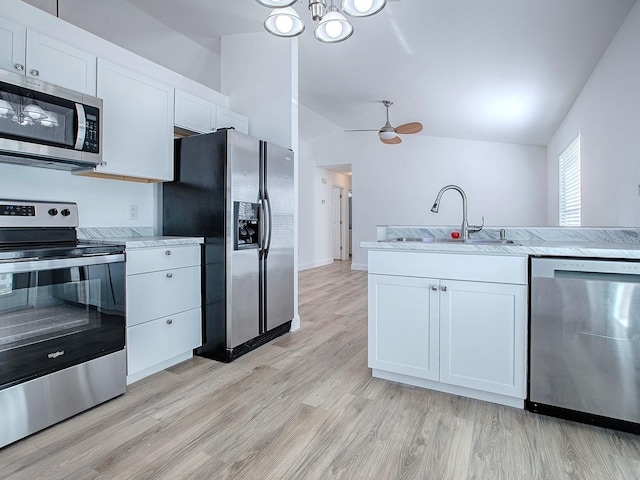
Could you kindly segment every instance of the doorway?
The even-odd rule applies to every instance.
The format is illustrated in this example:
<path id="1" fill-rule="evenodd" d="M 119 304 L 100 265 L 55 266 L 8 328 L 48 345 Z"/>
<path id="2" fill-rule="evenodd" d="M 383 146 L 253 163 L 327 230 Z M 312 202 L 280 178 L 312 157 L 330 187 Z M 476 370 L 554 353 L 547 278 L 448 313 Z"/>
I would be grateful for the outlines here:
<path id="1" fill-rule="evenodd" d="M 337 186 L 333 186 L 332 193 L 332 248 L 334 260 L 348 260 L 350 255 L 349 236 L 349 207 L 345 188 Z"/>

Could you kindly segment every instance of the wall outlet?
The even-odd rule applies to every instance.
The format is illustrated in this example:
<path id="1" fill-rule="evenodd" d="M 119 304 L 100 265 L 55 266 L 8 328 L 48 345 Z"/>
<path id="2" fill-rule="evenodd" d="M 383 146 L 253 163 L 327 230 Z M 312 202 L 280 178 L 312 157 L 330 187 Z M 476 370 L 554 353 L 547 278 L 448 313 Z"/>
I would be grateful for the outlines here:
<path id="1" fill-rule="evenodd" d="M 128 219 L 131 220 L 138 220 L 138 205 L 136 204 L 132 204 L 128 206 Z"/>

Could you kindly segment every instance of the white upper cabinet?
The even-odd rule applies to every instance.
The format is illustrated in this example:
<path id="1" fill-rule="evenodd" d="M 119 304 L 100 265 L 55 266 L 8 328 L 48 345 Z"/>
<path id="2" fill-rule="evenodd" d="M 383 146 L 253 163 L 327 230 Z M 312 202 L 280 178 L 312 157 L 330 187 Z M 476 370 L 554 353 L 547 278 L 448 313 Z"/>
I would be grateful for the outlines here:
<path id="1" fill-rule="evenodd" d="M 27 34 L 27 61 L 25 70 L 27 76 L 79 92 L 94 96 L 96 95 L 96 56 L 54 39 L 28 29 Z"/>
<path id="2" fill-rule="evenodd" d="M 214 131 L 216 127 L 216 112 L 217 108 L 216 104 L 175 88 L 175 110 L 174 123 L 176 127 L 199 133 L 206 133 Z"/>
<path id="3" fill-rule="evenodd" d="M 82 50 L 34 31 L 25 29 L 22 25 L 0 18 L 0 68 L 38 80 L 90 95 L 96 95 L 96 57 Z"/>
<path id="4" fill-rule="evenodd" d="M 238 131 L 247 134 L 249 129 L 249 122 L 248 117 L 238 114 L 222 107 L 218 106 L 216 113 L 216 128 L 233 128 Z"/>
<path id="5" fill-rule="evenodd" d="M 143 181 L 173 181 L 173 146 L 174 88 L 108 61 L 99 58 L 98 65 L 97 94 L 103 101 L 103 165 L 96 167 L 96 173 L 115 178 L 139 179 Z"/>
<path id="6" fill-rule="evenodd" d="M 0 18 L 0 68 L 22 74 L 24 74 L 26 59 L 26 28 L 23 26 L 2 18 Z"/>

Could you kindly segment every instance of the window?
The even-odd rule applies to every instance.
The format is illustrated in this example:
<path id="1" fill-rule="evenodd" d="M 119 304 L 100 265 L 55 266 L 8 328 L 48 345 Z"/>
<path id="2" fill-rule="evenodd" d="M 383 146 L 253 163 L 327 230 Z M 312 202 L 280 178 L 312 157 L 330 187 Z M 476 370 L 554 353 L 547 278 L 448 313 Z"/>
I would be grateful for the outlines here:
<path id="1" fill-rule="evenodd" d="M 580 156 L 580 136 L 579 132 L 575 139 L 563 150 L 559 156 L 559 226 L 581 226 L 581 197 Z"/>

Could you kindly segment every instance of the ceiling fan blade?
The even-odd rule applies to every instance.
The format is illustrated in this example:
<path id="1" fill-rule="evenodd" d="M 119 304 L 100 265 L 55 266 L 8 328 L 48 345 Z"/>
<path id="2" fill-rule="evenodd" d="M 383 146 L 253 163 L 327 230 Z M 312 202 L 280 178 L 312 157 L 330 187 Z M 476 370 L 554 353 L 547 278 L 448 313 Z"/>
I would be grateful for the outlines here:
<path id="1" fill-rule="evenodd" d="M 398 144 L 402 142 L 401 138 L 397 136 L 391 139 L 384 139 L 380 138 L 381 142 L 387 144 Z"/>
<path id="2" fill-rule="evenodd" d="M 395 128 L 396 133 L 401 134 L 411 134 L 418 133 L 423 130 L 423 125 L 418 122 L 410 122 L 412 123 L 407 123 L 399 126 Z"/>

